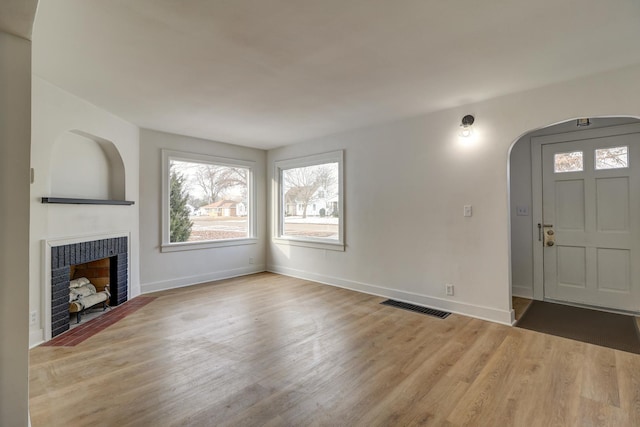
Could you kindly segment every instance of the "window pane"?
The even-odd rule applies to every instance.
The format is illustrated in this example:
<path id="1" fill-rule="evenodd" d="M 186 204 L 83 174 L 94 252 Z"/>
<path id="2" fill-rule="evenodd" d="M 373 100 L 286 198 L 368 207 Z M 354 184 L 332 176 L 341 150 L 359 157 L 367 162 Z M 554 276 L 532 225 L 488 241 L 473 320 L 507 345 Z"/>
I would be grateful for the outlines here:
<path id="1" fill-rule="evenodd" d="M 339 164 L 335 162 L 297 168 L 282 169 L 282 200 L 283 226 L 282 235 L 288 236 L 322 238 L 339 241 Z"/>
<path id="2" fill-rule="evenodd" d="M 595 169 L 600 170 L 605 169 L 628 168 L 628 146 L 623 146 L 621 147 L 615 147 L 599 149 L 595 150 Z"/>
<path id="3" fill-rule="evenodd" d="M 557 173 L 570 172 L 583 171 L 583 151 L 575 151 L 577 152 L 563 153 L 556 153 L 554 157 L 554 172 Z"/>
<path id="4" fill-rule="evenodd" d="M 170 242 L 195 242 L 210 241 L 249 237 L 249 201 L 248 180 L 251 172 L 246 168 L 193 162 L 170 160 Z"/>

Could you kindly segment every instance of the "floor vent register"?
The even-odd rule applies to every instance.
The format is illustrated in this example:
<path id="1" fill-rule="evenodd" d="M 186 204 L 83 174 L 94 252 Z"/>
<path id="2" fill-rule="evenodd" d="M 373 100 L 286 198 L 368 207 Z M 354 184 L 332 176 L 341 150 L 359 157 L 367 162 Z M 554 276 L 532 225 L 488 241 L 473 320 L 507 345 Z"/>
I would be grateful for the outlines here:
<path id="1" fill-rule="evenodd" d="M 436 317 L 443 319 L 447 318 L 451 313 L 412 304 L 389 299 L 389 300 L 384 301 L 380 304 L 384 305 L 400 308 L 405 310 L 412 311 Z"/>

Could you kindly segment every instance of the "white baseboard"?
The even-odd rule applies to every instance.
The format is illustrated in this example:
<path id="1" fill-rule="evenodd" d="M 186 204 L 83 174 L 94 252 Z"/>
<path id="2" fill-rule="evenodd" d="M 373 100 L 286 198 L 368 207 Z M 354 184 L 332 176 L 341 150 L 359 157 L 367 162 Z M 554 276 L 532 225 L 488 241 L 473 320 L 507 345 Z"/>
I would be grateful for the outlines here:
<path id="1" fill-rule="evenodd" d="M 40 328 L 35 330 L 30 330 L 29 335 L 29 349 L 33 348 L 45 342 L 44 337 L 44 329 Z"/>
<path id="2" fill-rule="evenodd" d="M 512 296 L 520 297 L 524 298 L 533 299 L 533 289 L 529 287 L 523 287 L 515 286 L 515 284 L 512 288 Z"/>
<path id="3" fill-rule="evenodd" d="M 410 292 L 368 284 L 291 268 L 274 265 L 269 265 L 267 271 L 275 273 L 308 280 L 378 296 L 393 299 L 463 315 L 490 321 L 507 325 L 513 325 L 514 314 L 513 310 L 501 310 L 493 308 L 474 305 Z"/>
<path id="4" fill-rule="evenodd" d="M 250 265 L 252 266 L 228 270 L 213 272 L 202 275 L 197 275 L 184 277 L 162 281 L 144 284 L 140 284 L 141 294 L 143 294 L 188 286 L 189 286 L 201 283 L 220 280 L 258 273 L 266 271 L 265 265 Z"/>

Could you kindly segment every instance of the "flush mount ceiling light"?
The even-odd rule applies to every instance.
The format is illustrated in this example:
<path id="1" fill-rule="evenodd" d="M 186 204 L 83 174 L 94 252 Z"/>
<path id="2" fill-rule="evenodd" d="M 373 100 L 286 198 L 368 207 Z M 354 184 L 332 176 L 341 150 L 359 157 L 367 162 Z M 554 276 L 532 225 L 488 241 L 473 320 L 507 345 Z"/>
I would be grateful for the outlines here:
<path id="1" fill-rule="evenodd" d="M 472 133 L 472 126 L 475 120 L 474 116 L 470 115 L 465 115 L 462 119 L 460 126 L 460 136 L 465 137 L 469 137 Z"/>
<path id="2" fill-rule="evenodd" d="M 579 118 L 578 120 L 577 118 L 576 126 L 579 127 L 586 127 L 591 125 L 590 119 L 588 118 Z"/>

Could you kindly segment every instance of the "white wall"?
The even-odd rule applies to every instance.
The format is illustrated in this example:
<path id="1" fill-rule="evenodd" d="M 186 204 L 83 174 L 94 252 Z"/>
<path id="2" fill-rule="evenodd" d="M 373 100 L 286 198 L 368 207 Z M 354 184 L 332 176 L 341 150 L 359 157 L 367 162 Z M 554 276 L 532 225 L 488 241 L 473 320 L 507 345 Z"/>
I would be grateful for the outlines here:
<path id="1" fill-rule="evenodd" d="M 0 426 L 25 426 L 28 422 L 28 337 L 29 247 L 28 243 L 29 229 L 29 180 L 30 120 L 31 42 L 0 31 L 0 317 Z"/>
<path id="2" fill-rule="evenodd" d="M 50 160 L 52 166 L 50 170 L 51 187 L 50 194 L 61 197 L 76 198 L 107 199 L 111 198 L 109 189 L 110 185 L 110 164 L 102 148 L 94 141 L 84 136 L 69 132 L 66 132 L 55 141 Z"/>
<path id="3" fill-rule="evenodd" d="M 141 144 L 140 169 L 140 251 L 142 293 L 264 271 L 266 265 L 265 256 L 266 218 L 265 151 L 206 140 L 142 129 L 140 138 Z M 162 174 L 161 149 L 166 149 L 255 162 L 255 168 L 257 199 L 257 234 L 258 240 L 256 244 L 172 252 L 160 252 L 161 238 Z M 249 264 L 249 258 L 254 258 L 254 264 Z"/>
<path id="4" fill-rule="evenodd" d="M 345 148 L 346 218 L 346 252 L 337 252 L 269 243 L 268 269 L 274 271 L 424 304 L 505 323 L 512 322 L 511 306 L 508 185 L 507 166 L 510 146 L 528 131 L 577 117 L 612 116 L 640 116 L 640 67 L 635 66 L 398 122 L 327 137 L 270 151 L 268 156 L 269 178 L 273 177 L 273 161 Z M 457 133 L 461 117 L 468 113 L 476 115 L 475 144 L 461 145 Z M 455 284 L 455 297 L 445 297 L 445 283 Z M 473 217 L 465 218 L 462 214 L 464 204 L 473 204 Z"/>
<path id="5" fill-rule="evenodd" d="M 531 229 L 532 225 L 532 201 L 531 168 L 530 136 L 528 135 L 519 140 L 513 147 L 510 158 L 510 204 L 512 291 L 512 295 L 528 298 L 533 298 L 533 253 Z M 517 207 L 527 208 L 528 214 L 519 216 L 516 212 Z"/>
<path id="6" fill-rule="evenodd" d="M 126 231 L 130 235 L 129 298 L 140 294 L 139 266 L 139 128 L 35 76 L 33 76 L 32 141 L 31 163 L 35 173 L 35 180 L 31 187 L 30 285 L 30 310 L 38 312 L 38 322 L 30 328 L 30 342 L 32 346 L 43 340 L 45 335 L 43 314 L 45 305 L 49 302 L 44 300 L 44 271 L 41 250 L 43 240 L 99 235 Z M 74 205 L 47 205 L 40 202 L 42 196 L 60 196 L 52 193 L 52 176 L 57 165 L 53 161 L 59 153 L 59 144 L 64 144 L 69 131 L 79 131 L 112 142 L 119 152 L 125 168 L 125 198 L 136 203 L 132 206 Z M 63 145 L 62 150 L 65 155 L 74 155 L 66 150 Z"/>
<path id="7" fill-rule="evenodd" d="M 532 182 L 531 159 L 531 137 L 579 131 L 574 120 L 564 123 L 555 125 L 526 134 L 515 143 L 512 149 L 510 159 L 510 204 L 511 238 L 512 286 L 513 295 L 529 298 L 533 298 L 533 263 L 534 225 L 532 221 Z M 623 118 L 591 118 L 591 124 L 588 129 L 592 129 L 637 122 L 637 119 Z M 529 207 L 529 215 L 517 215 L 517 206 Z"/>

